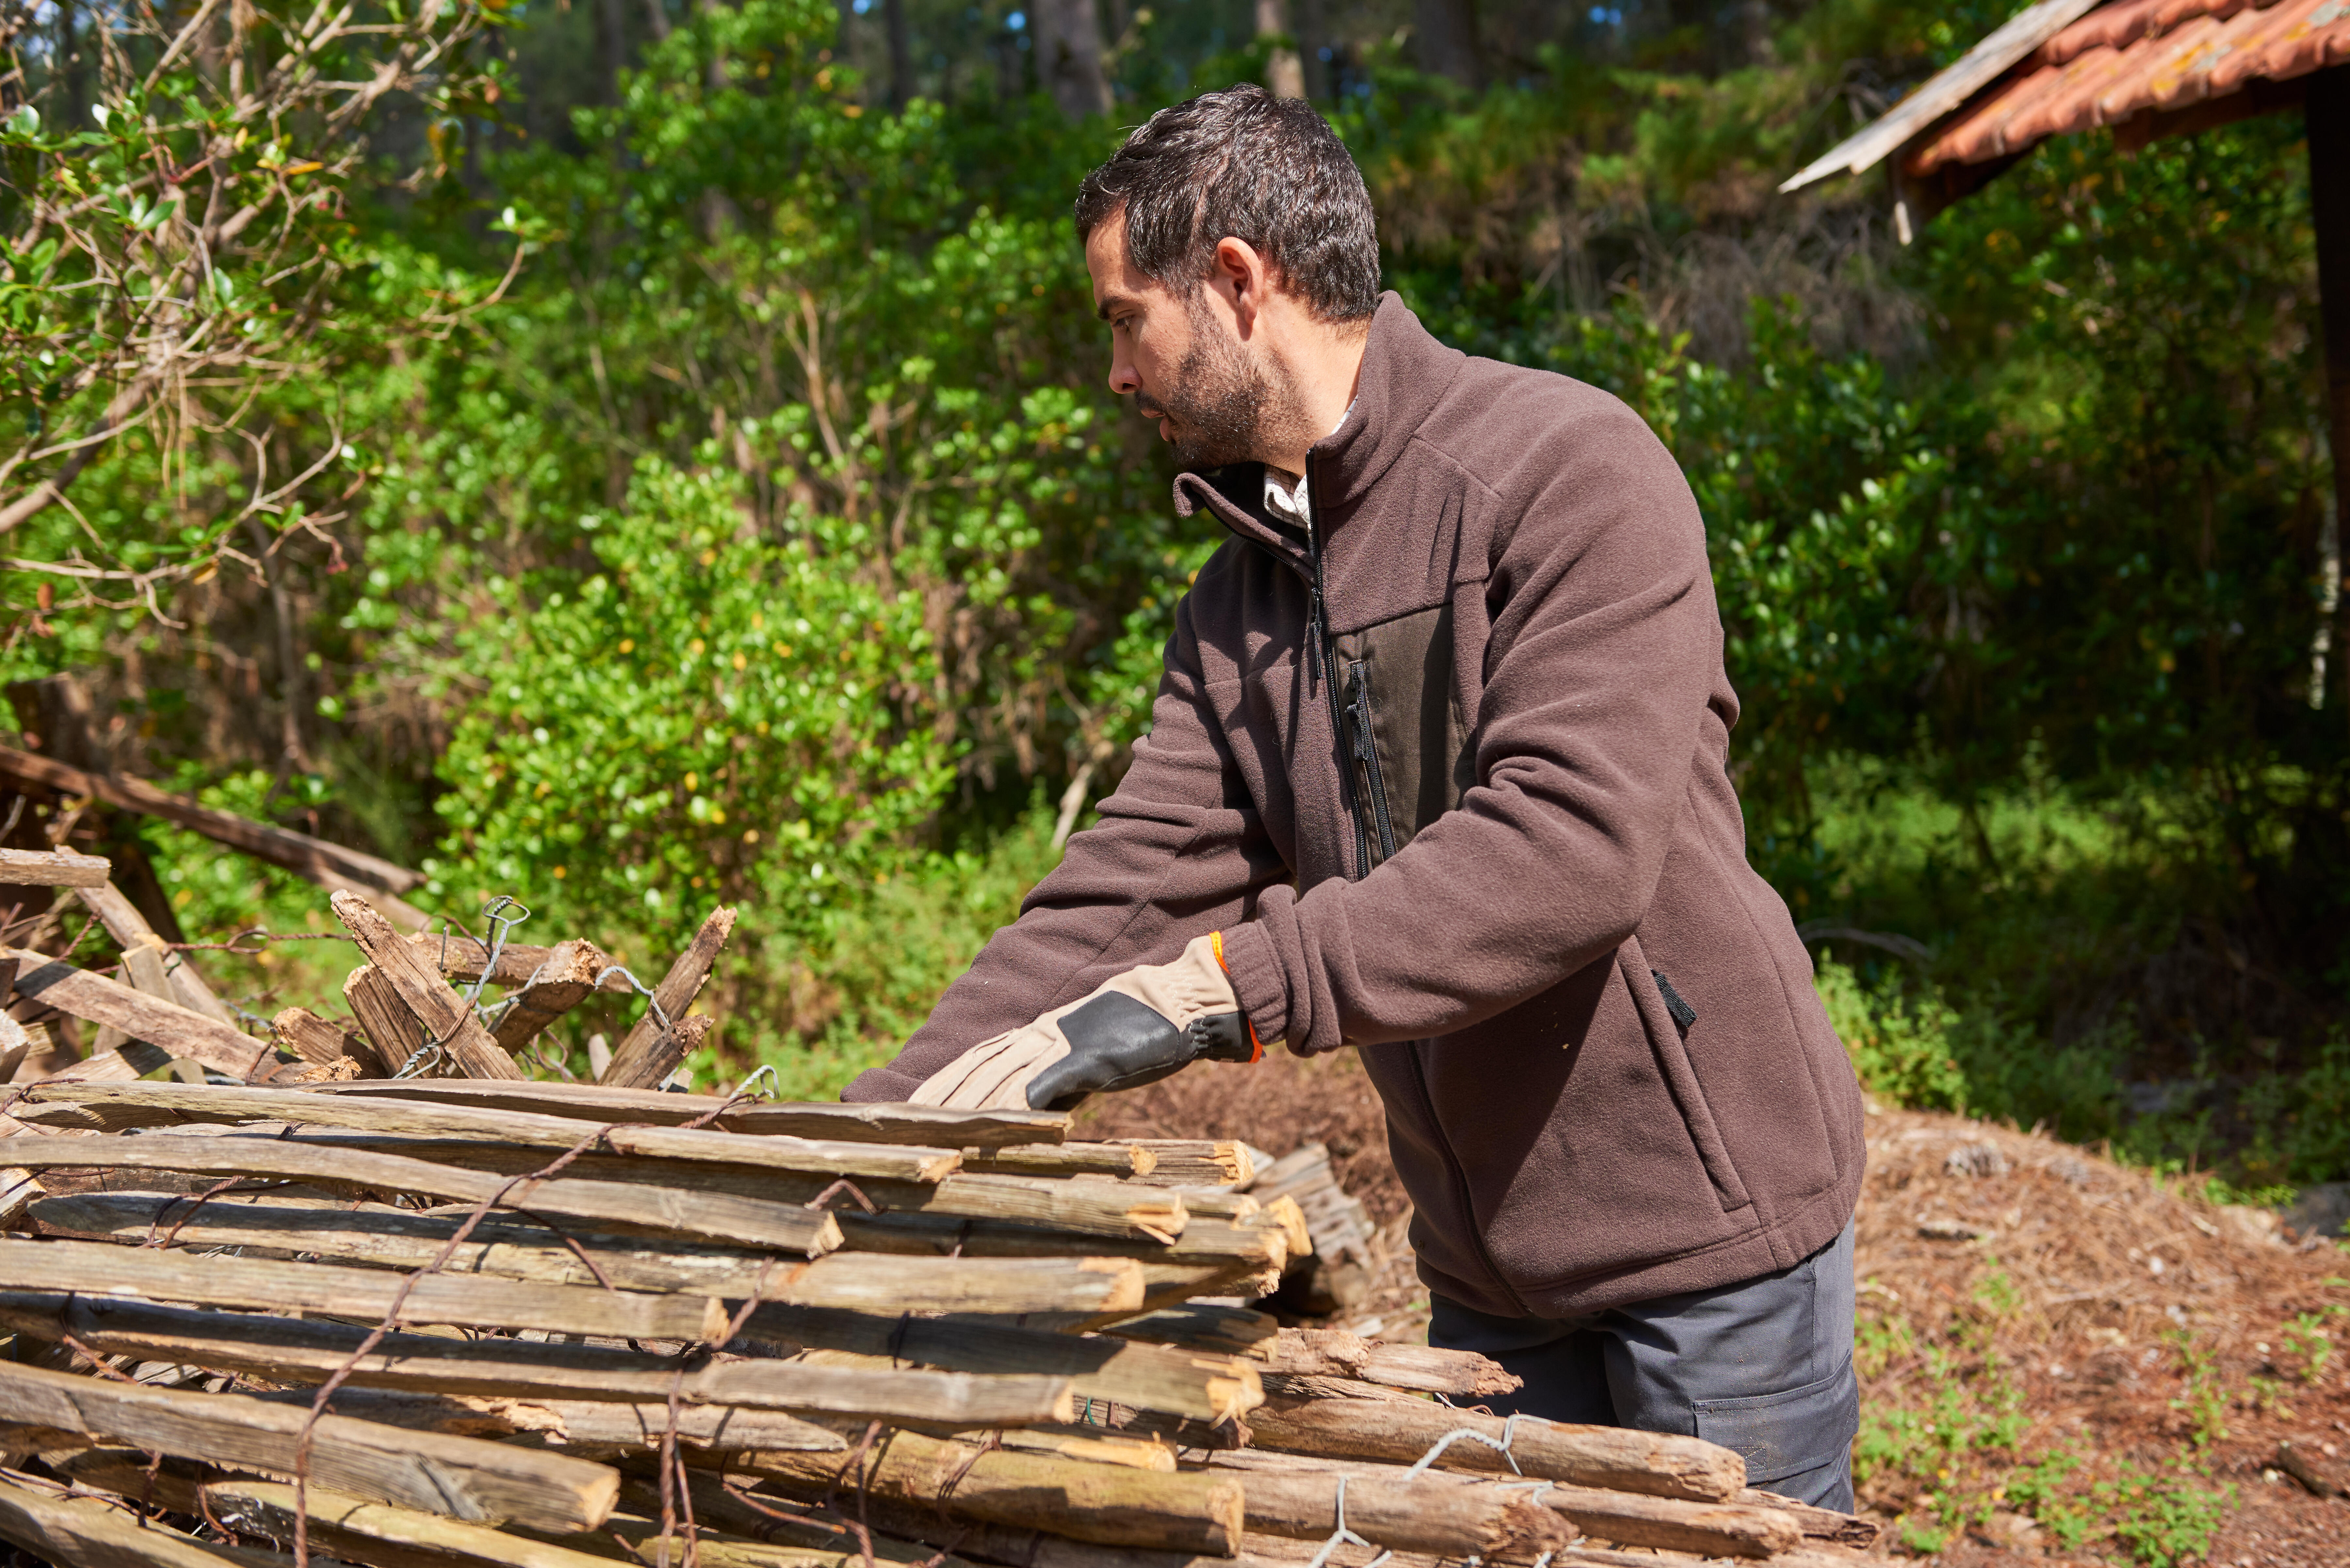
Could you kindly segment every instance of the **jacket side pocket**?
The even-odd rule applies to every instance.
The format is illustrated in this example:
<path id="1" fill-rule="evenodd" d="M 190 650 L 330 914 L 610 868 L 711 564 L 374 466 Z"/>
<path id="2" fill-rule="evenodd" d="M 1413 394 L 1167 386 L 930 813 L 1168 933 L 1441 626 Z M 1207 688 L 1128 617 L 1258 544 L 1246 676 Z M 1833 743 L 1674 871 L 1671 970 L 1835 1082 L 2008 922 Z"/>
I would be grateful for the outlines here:
<path id="1" fill-rule="evenodd" d="M 1661 1075 L 1672 1096 L 1725 1212 L 1746 1208 L 1752 1201 L 1731 1161 L 1685 1048 L 1684 1026 L 1675 1013 L 1688 1010 L 1686 1002 L 1678 1010 L 1669 1005 L 1659 984 L 1659 976 L 1648 967 L 1638 939 L 1628 937 L 1617 951 L 1619 972 L 1631 993 Z"/>

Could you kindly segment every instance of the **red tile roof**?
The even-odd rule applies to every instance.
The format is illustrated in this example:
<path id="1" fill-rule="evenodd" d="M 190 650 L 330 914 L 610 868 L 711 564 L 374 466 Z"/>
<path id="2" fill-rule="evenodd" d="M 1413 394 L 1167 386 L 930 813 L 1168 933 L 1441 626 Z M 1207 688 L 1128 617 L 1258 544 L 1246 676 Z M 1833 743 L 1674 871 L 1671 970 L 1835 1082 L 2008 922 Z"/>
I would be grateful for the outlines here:
<path id="1" fill-rule="evenodd" d="M 2227 98 L 2259 81 L 2286 82 L 2331 65 L 2350 63 L 2350 0 L 2277 0 L 2266 5 L 2238 0 L 2112 0 L 2062 28 L 1998 83 L 1977 96 L 1918 144 L 1904 163 L 1908 173 L 1920 177 L 1949 164 L 1980 163 L 2020 152 L 2047 138 Z"/>

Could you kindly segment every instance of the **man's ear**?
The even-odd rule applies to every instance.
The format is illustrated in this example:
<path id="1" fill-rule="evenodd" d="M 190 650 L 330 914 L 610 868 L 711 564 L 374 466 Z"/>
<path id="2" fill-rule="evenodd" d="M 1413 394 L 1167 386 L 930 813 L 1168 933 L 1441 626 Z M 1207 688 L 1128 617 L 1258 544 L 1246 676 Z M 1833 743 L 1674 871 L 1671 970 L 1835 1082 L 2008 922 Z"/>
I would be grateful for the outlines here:
<path id="1" fill-rule="evenodd" d="M 1212 281 L 1232 301 L 1238 331 L 1247 337 L 1268 300 L 1273 281 L 1270 268 L 1263 255 L 1245 242 L 1231 235 L 1220 240 L 1213 257 Z"/>

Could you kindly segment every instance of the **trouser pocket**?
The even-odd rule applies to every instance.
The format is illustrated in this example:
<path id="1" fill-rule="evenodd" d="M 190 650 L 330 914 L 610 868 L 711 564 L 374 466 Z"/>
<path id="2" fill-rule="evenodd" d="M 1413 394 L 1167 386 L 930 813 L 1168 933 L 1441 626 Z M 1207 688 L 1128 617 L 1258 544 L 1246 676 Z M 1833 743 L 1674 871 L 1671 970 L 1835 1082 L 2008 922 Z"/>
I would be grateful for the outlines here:
<path id="1" fill-rule="evenodd" d="M 1838 1372 L 1812 1384 L 1775 1393 L 1742 1397 L 1693 1400 L 1691 1406 L 1698 1437 L 1738 1452 L 1746 1459 L 1748 1485 L 1768 1490 L 1772 1482 L 1837 1464 L 1847 1457 L 1858 1426 L 1857 1384 L 1854 1366 L 1848 1359 Z"/>

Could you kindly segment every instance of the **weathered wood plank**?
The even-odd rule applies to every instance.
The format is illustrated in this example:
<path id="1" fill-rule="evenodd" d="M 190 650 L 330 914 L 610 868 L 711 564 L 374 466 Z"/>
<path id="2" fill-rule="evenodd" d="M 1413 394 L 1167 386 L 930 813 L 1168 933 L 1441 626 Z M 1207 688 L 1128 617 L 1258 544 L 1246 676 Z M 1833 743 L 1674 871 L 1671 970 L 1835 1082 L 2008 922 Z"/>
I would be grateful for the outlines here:
<path id="1" fill-rule="evenodd" d="M 536 1453 L 480 1439 L 433 1433 L 414 1433 L 328 1414 L 312 1428 L 307 1472 L 316 1485 L 473 1521 L 505 1519 L 556 1531 L 589 1530 L 603 1522 L 618 1495 L 619 1477 L 606 1467 L 556 1454 Z M 208 1395 L 116 1383 L 0 1362 L 0 1418 L 216 1462 L 292 1473 L 307 1411 L 234 1395 Z"/>
<path id="2" fill-rule="evenodd" d="M 431 1138 L 471 1138 L 502 1146 L 512 1161 L 535 1169 L 546 1162 L 536 1151 L 568 1149 L 594 1130 L 577 1119 L 380 1096 L 329 1096 L 296 1089 L 139 1084 L 44 1090 L 27 1096 L 21 1119 L 94 1130 L 278 1121 Z M 718 1164 L 806 1174 L 818 1182 L 810 1194 L 843 1175 L 914 1183 L 935 1182 L 956 1169 L 962 1157 L 951 1150 L 771 1137 L 751 1137 L 712 1129 L 616 1126 L 607 1128 L 600 1144 L 617 1154 L 689 1164 Z M 45 1110 L 56 1106 L 81 1116 Z"/>
<path id="3" fill-rule="evenodd" d="M 508 1179 L 365 1150 L 326 1147 L 289 1139 L 156 1134 L 132 1138 L 17 1140 L 10 1148 L 10 1160 L 29 1169 L 83 1168 L 283 1177 L 309 1183 L 391 1193 L 424 1194 L 460 1202 L 479 1203 L 508 1189 Z M 505 1208 L 549 1217 L 619 1223 L 657 1231 L 816 1255 L 838 1248 L 841 1233 L 834 1217 L 791 1205 L 717 1193 L 564 1178 L 515 1183 L 503 1200 Z"/>
<path id="4" fill-rule="evenodd" d="M 1412 1391 L 1479 1398 L 1510 1393 L 1523 1386 L 1520 1379 L 1489 1358 L 1471 1353 L 1368 1340 L 1339 1330 L 1282 1329 L 1267 1358 L 1268 1371 L 1350 1378 Z"/>
<path id="5" fill-rule="evenodd" d="M 1222 1355 L 1249 1356 L 1262 1365 L 1271 1354 L 1281 1331 L 1274 1315 L 1249 1308 L 1186 1302 L 1181 1304 L 1154 1310 L 1102 1325 L 1102 1333 L 1143 1343 L 1179 1346 Z"/>
<path id="6" fill-rule="evenodd" d="M 652 1089 L 666 1078 L 684 1054 L 675 1039 L 675 1025 L 682 1020 L 704 984 L 735 923 L 736 909 L 723 906 L 712 910 L 653 992 L 653 1002 L 619 1046 L 599 1082 L 611 1087 Z"/>
<path id="7" fill-rule="evenodd" d="M 430 1033 L 408 1009 L 390 978 L 373 964 L 361 964 L 347 976 L 340 992 L 388 1074 L 397 1074 L 415 1054 L 425 1048 Z"/>
<path id="8" fill-rule="evenodd" d="M 127 954 L 134 948 L 149 948 L 161 951 L 165 944 L 129 898 L 109 880 L 98 886 L 79 888 L 76 894 Z M 166 992 L 159 992 L 192 1010 L 231 1027 L 237 1027 L 237 1017 L 208 986 L 193 965 L 192 955 L 182 952 L 177 964 L 170 969 Z"/>
<path id="9" fill-rule="evenodd" d="M 348 1059 L 355 1065 L 360 1076 L 377 1078 L 387 1077 L 390 1068 L 364 1036 L 303 1007 L 289 1007 L 279 1012 L 272 1020 L 272 1035 L 280 1048 L 307 1063 L 330 1066 Z"/>
<path id="10" fill-rule="evenodd" d="M 860 1468 L 863 1488 L 873 1496 L 903 1503 L 951 1504 L 955 1513 L 995 1523 L 1042 1529 L 1083 1541 L 1232 1555 L 1242 1533 L 1244 1505 L 1242 1487 L 1232 1480 L 1193 1475 L 1171 1475 L 1003 1451 L 983 1452 L 974 1447 L 892 1429 L 872 1447 Z M 772 1478 L 797 1493 L 821 1493 L 833 1487 L 844 1467 L 838 1458 L 789 1453 L 745 1453 L 735 1461 L 744 1470 Z"/>
<path id="11" fill-rule="evenodd" d="M 1155 1167 L 1146 1179 L 1157 1184 L 1173 1186 L 1246 1186 L 1255 1178 L 1253 1160 L 1245 1145 L 1233 1140 L 1140 1139 L 1133 1141 L 1155 1157 Z"/>
<path id="12" fill-rule="evenodd" d="M 1349 1476 L 1344 1498 L 1346 1524 L 1376 1545 L 1455 1558 L 1475 1556 L 1488 1561 L 1527 1562 L 1571 1545 L 1576 1536 L 1574 1525 L 1557 1512 L 1531 1500 L 1524 1490 Z M 1291 1538 L 1319 1539 L 1331 1535 L 1337 1522 L 1338 1484 L 1336 1477 L 1251 1473 L 1244 1484 L 1248 1528 Z"/>
<path id="13" fill-rule="evenodd" d="M 1051 1178 L 1099 1174 L 1118 1178 L 1147 1178 L 1156 1168 L 1157 1157 L 1138 1143 L 1070 1142 L 1055 1145 L 1016 1147 L 992 1152 L 973 1147 L 964 1149 L 963 1169 L 972 1172 Z"/>
<path id="14" fill-rule="evenodd" d="M 507 1052 L 501 1048 L 464 1002 L 368 902 L 350 892 L 333 894 L 328 902 L 369 962 L 390 981 L 407 1009 L 446 1050 L 468 1076 L 487 1079 L 522 1079 L 525 1075 Z"/>
<path id="15" fill-rule="evenodd" d="M 1069 1114 L 1023 1111 L 973 1112 L 897 1104 L 767 1103 L 745 1100 L 723 1112 L 713 1126 L 731 1132 L 912 1145 L 931 1147 L 993 1149 L 1015 1145 L 1056 1144 L 1064 1141 L 1074 1119 Z M 490 1083 L 442 1079 L 336 1085 L 320 1091 L 356 1096 L 388 1093 L 402 1096 L 604 1121 L 673 1125 L 699 1118 L 728 1104 L 716 1096 L 619 1088 L 604 1085 L 534 1082 Z"/>
<path id="16" fill-rule="evenodd" d="M 98 1500 L 53 1497 L 9 1482 L 0 1482 L 0 1536 L 43 1561 L 73 1568 L 281 1568 L 286 1559 L 279 1553 L 201 1542 L 160 1526 L 143 1526 L 140 1521 Z"/>
<path id="17" fill-rule="evenodd" d="M 496 1023 L 492 1033 L 501 1048 L 512 1053 L 523 1049 L 544 1030 L 580 1002 L 595 989 L 598 977 L 610 966 L 608 957 L 591 942 L 573 939 L 548 949 L 539 967 L 530 972 Z"/>
<path id="18" fill-rule="evenodd" d="M 1572 1425 L 1520 1417 L 1506 1457 L 1484 1442 L 1462 1439 L 1446 1448 L 1437 1464 L 1445 1469 L 1510 1474 L 1546 1480 L 1704 1502 L 1732 1500 L 1745 1485 L 1745 1464 L 1736 1452 L 1690 1437 L 1603 1427 Z M 1269 1450 L 1411 1464 L 1451 1431 L 1466 1428 L 1500 1441 L 1507 1424 L 1503 1419 L 1414 1400 L 1316 1399 L 1299 1403 L 1274 1397 L 1249 1416 L 1253 1445 Z"/>
<path id="19" fill-rule="evenodd" d="M 62 1012 L 119 1030 L 131 1040 L 150 1043 L 173 1056 L 192 1060 L 244 1079 L 275 1059 L 270 1044 L 166 999 L 144 994 L 136 988 L 26 950 L 0 950 L 0 958 L 14 958 L 19 966 L 14 982 L 16 992 Z"/>
<path id="20" fill-rule="evenodd" d="M 408 1429 L 453 1432 L 480 1437 L 525 1437 L 556 1444 L 567 1454 L 606 1461 L 659 1448 L 672 1428 L 668 1405 L 419 1394 L 388 1389 L 338 1389 L 334 1405 L 337 1413 Z M 843 1452 L 849 1441 L 833 1429 L 782 1412 L 733 1406 L 680 1406 L 675 1414 L 675 1439 L 689 1448 L 715 1451 L 716 1458 L 742 1449 L 794 1449 L 814 1452 Z M 272 1402 L 308 1405 L 313 1390 L 296 1389 L 257 1396 Z"/>
<path id="21" fill-rule="evenodd" d="M 898 1210 L 869 1214 L 847 1207 L 836 1211 L 849 1247 L 857 1251 L 978 1256 L 1062 1256 L 1070 1250 L 1067 1239 L 1055 1231 L 1041 1226 Z M 1149 1237 L 1088 1236 L 1087 1251 L 1136 1258 L 1152 1263 L 1278 1273 L 1286 1257 L 1286 1240 L 1279 1228 L 1255 1229 L 1187 1214 L 1184 1229 L 1170 1243 Z"/>
<path id="22" fill-rule="evenodd" d="M 1258 1407 L 1264 1398 L 1254 1364 L 1243 1359 L 1167 1349 L 1102 1336 L 1060 1334 L 972 1317 L 916 1318 L 896 1321 L 868 1315 L 780 1305 L 763 1305 L 754 1311 L 744 1331 L 755 1338 L 949 1368 L 1067 1377 L 1081 1400 L 1151 1410 L 1210 1424 L 1227 1424 Z"/>
<path id="23" fill-rule="evenodd" d="M 134 1293 L 156 1300 L 216 1306 L 312 1313 L 366 1320 L 382 1320 L 406 1281 L 388 1271 L 237 1257 L 200 1257 L 178 1251 L 140 1250 L 131 1254 L 104 1242 L 0 1239 L 0 1279 L 16 1291 Z M 616 1337 L 714 1343 L 723 1339 L 729 1317 L 721 1302 L 710 1296 L 607 1291 L 592 1286 L 554 1285 L 441 1272 L 416 1278 L 400 1307 L 400 1321 L 410 1324 L 446 1324 Z"/>
<path id="24" fill-rule="evenodd" d="M 85 888 L 102 887 L 109 881 L 112 867 L 109 860 L 68 850 L 39 851 L 0 848 L 0 885 Z"/>
<path id="25" fill-rule="evenodd" d="M 349 1386 L 439 1394 L 627 1405 L 665 1404 L 673 1393 L 682 1406 L 713 1406 L 911 1420 L 960 1428 L 1065 1425 L 1076 1408 L 1066 1378 L 895 1370 L 864 1372 L 773 1359 L 713 1356 L 682 1368 L 675 1357 L 592 1345 L 494 1339 L 469 1341 L 395 1331 L 353 1366 Z M 367 1332 L 349 1324 L 159 1306 L 120 1298 L 0 1291 L 0 1321 L 36 1338 L 69 1332 L 95 1350 L 228 1371 L 255 1371 L 283 1381 L 320 1381 L 347 1365 Z"/>
<path id="26" fill-rule="evenodd" d="M 481 980 L 489 948 L 484 942 L 454 932 L 421 931 L 408 937 L 408 942 L 446 979 L 469 984 Z M 543 977 L 551 958 L 565 947 L 593 945 L 576 941 L 556 944 L 553 947 L 509 943 L 501 947 L 488 978 L 489 983 L 510 989 L 528 985 L 536 974 Z M 599 981 L 596 988 L 606 992 L 627 994 L 634 990 L 624 976 L 615 974 Z M 598 952 L 601 967 L 609 967 L 609 957 Z"/>
<path id="27" fill-rule="evenodd" d="M 773 1302 L 896 1315 L 909 1311 L 1010 1314 L 1079 1311 L 1090 1316 L 1140 1303 L 1147 1281 L 1143 1264 L 1124 1258 L 952 1259 L 835 1252 L 812 1263 L 794 1263 L 748 1250 L 671 1243 L 593 1233 L 575 1238 L 576 1251 L 542 1228 L 487 1221 L 451 1255 L 446 1273 L 573 1286 L 688 1293 L 740 1301 L 757 1293 Z M 454 1215 L 424 1215 L 379 1205 L 329 1209 L 256 1199 L 216 1199 L 193 1212 L 162 1194 L 83 1193 L 46 1199 L 31 1214 L 45 1232 L 138 1245 L 168 1230 L 182 1246 L 264 1250 L 402 1270 L 421 1267 L 437 1256 L 460 1222 Z M 651 1337 L 693 1337 L 688 1334 L 611 1330 Z M 455 1321 L 411 1313 L 412 1321 Z"/>

